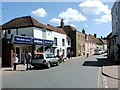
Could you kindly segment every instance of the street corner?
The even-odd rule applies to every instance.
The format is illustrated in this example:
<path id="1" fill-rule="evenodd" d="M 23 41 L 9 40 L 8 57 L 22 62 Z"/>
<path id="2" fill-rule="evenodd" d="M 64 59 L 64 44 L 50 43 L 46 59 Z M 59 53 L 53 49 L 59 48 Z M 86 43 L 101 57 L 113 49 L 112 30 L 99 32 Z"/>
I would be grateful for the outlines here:
<path id="1" fill-rule="evenodd" d="M 109 66 L 103 66 L 102 77 L 103 75 L 103 87 L 106 88 L 118 88 L 118 81 L 120 80 L 118 70 L 118 65 L 111 65 Z"/>

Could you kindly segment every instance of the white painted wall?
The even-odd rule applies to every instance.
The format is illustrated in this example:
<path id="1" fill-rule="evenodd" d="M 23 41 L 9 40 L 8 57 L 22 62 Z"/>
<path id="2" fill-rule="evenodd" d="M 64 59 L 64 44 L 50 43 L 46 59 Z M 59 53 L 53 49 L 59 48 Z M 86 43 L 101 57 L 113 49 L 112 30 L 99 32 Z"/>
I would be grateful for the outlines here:
<path id="1" fill-rule="evenodd" d="M 33 27 L 28 27 L 26 28 L 13 29 L 8 29 L 11 30 L 11 34 L 8 34 L 8 30 L 6 30 L 6 34 L 8 39 L 12 38 L 11 37 L 11 35 L 18 35 L 24 34 L 29 37 L 32 37 L 33 35 Z M 18 30 L 18 34 L 17 33 Z"/>
<path id="2" fill-rule="evenodd" d="M 33 35 L 33 27 L 30 27 L 26 28 L 22 28 L 18 29 L 18 35 L 25 34 L 27 35 L 25 36 L 32 37 Z"/>
<path id="3" fill-rule="evenodd" d="M 46 40 L 54 40 L 54 37 L 56 37 L 58 42 L 57 43 L 57 47 L 55 51 L 55 55 L 57 55 L 57 49 L 60 49 L 58 50 L 62 49 L 61 50 L 60 55 L 62 55 L 62 52 L 63 48 L 65 53 L 64 54 L 66 58 L 67 51 L 67 47 L 71 47 L 71 41 L 69 46 L 68 44 L 67 35 L 56 32 L 50 31 L 51 30 L 46 30 L 46 38 L 45 36 Z M 24 34 L 29 37 L 39 38 L 40 39 L 44 39 L 42 35 L 42 28 L 30 27 L 26 27 L 28 28 L 22 28 L 18 29 L 18 35 Z M 15 35 L 17 35 L 17 30 L 15 29 L 11 29 L 11 33 L 11 34 L 10 34 L 8 34 L 8 30 L 6 30 L 7 36 L 7 38 L 11 38 L 11 35 L 12 34 Z M 65 41 L 65 46 L 62 46 L 62 39 L 66 40 Z"/>
<path id="4" fill-rule="evenodd" d="M 68 44 L 67 39 L 67 35 L 55 32 L 52 32 L 53 38 L 54 40 L 54 37 L 57 38 L 57 48 L 55 50 L 55 57 L 57 54 L 57 49 L 60 49 L 58 50 L 62 49 L 61 50 L 60 55 L 62 55 L 62 50 L 64 49 L 65 54 L 64 52 L 65 57 L 64 55 L 65 58 L 67 53 L 67 52 L 66 48 L 67 49 Z M 65 41 L 65 46 L 62 46 L 62 39 L 66 40 Z"/>
<path id="5" fill-rule="evenodd" d="M 42 29 L 40 28 L 36 28 L 35 26 L 33 33 L 34 38 L 38 38 L 42 39 Z"/>
<path id="6" fill-rule="evenodd" d="M 45 29 L 46 33 L 45 37 L 43 38 L 43 34 L 42 36 L 43 32 L 41 31 L 44 29 L 40 28 L 36 28 L 35 26 L 33 33 L 34 38 L 37 38 L 49 40 L 55 40 L 51 37 L 54 37 L 52 35 L 52 31 L 48 30 Z"/>

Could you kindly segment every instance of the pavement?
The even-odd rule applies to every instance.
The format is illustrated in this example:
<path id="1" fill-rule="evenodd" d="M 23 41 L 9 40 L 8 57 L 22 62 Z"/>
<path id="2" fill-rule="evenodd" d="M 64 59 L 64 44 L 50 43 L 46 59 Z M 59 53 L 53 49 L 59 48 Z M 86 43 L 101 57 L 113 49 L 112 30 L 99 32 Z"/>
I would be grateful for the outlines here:
<path id="1" fill-rule="evenodd" d="M 120 84 L 119 86 L 120 82 L 120 72 L 117 71 L 120 69 L 120 65 L 112 62 L 108 62 L 110 61 L 107 59 L 103 61 L 102 73 L 103 79 L 103 88 L 116 88 L 120 89 Z"/>
<path id="2" fill-rule="evenodd" d="M 26 67 L 26 63 L 25 65 L 23 64 L 19 64 L 18 66 L 17 64 L 16 71 L 25 71 L 27 66 Z M 86 56 L 80 56 L 78 57 L 72 57 L 72 59 L 65 59 L 65 62 L 71 60 L 79 58 L 84 58 Z M 1 71 L 6 71 L 7 70 L 12 71 L 13 69 L 13 67 L 6 67 L 1 69 L 3 70 Z"/>

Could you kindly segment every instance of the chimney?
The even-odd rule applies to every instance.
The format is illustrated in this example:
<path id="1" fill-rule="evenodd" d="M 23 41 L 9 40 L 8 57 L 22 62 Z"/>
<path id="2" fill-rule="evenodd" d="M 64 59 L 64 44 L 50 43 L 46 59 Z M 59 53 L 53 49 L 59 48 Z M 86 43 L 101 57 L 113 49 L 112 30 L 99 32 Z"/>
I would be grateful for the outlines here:
<path id="1" fill-rule="evenodd" d="M 59 27 L 64 28 L 64 22 L 62 18 L 61 21 L 61 26 Z"/>
<path id="2" fill-rule="evenodd" d="M 98 35 L 94 34 L 94 37 L 97 38 L 97 36 Z"/>
<path id="3" fill-rule="evenodd" d="M 85 31 L 83 27 L 82 33 L 85 34 Z"/>
<path id="4" fill-rule="evenodd" d="M 101 38 L 102 40 L 102 35 Z"/>

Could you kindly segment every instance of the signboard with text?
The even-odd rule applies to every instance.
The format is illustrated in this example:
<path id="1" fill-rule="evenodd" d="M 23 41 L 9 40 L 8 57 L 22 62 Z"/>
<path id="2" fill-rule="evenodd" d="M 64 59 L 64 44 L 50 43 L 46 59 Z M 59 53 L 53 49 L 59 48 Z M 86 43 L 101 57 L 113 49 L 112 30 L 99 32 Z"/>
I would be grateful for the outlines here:
<path id="1" fill-rule="evenodd" d="M 30 37 L 19 36 L 15 35 L 17 36 L 13 36 L 13 43 L 15 43 L 20 44 L 18 43 L 23 44 L 35 44 L 38 45 L 36 44 L 45 45 L 53 45 L 53 41 L 51 40 L 47 40 L 41 39 Z"/>

